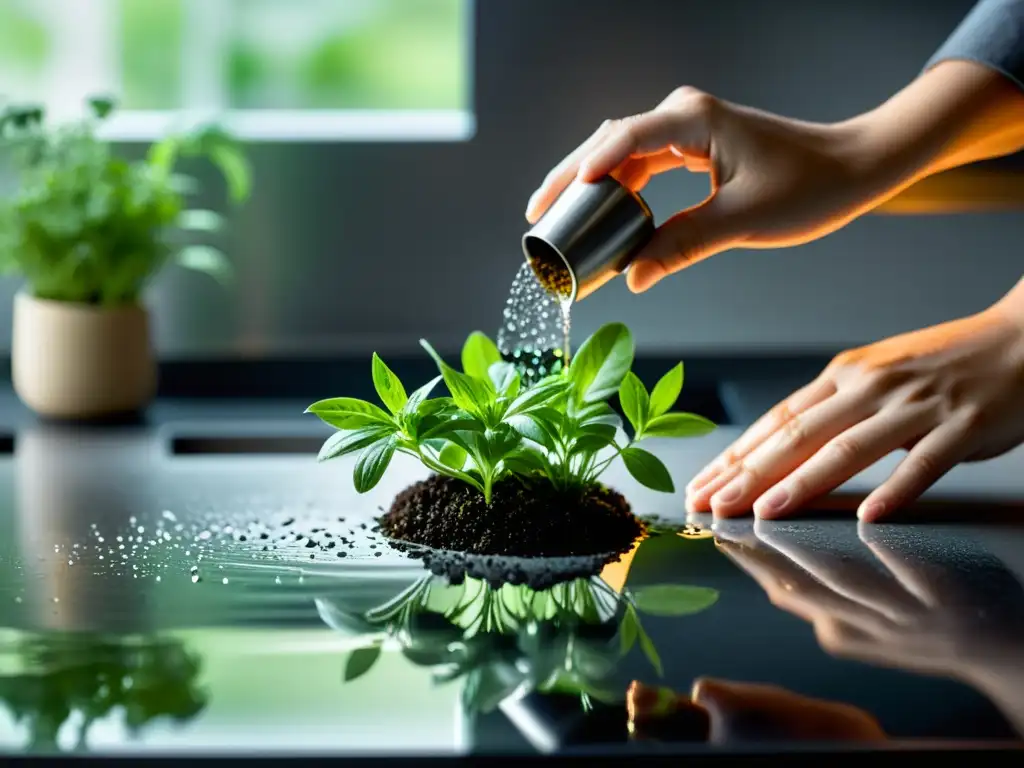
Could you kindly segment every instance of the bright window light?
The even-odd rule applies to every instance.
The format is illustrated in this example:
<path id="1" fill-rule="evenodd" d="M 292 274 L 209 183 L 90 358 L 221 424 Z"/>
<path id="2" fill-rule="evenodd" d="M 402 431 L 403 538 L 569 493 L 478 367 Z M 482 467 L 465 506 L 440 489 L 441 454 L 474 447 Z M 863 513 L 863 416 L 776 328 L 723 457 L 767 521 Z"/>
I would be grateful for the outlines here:
<path id="1" fill-rule="evenodd" d="M 195 122 L 216 120 L 244 139 L 262 141 L 458 141 L 471 138 L 476 128 L 471 101 L 473 0 L 0 0 L 0 97 L 8 101 L 43 103 L 52 116 L 65 118 L 81 114 L 86 95 L 111 94 L 120 106 L 104 130 L 113 140 L 148 141 Z"/>

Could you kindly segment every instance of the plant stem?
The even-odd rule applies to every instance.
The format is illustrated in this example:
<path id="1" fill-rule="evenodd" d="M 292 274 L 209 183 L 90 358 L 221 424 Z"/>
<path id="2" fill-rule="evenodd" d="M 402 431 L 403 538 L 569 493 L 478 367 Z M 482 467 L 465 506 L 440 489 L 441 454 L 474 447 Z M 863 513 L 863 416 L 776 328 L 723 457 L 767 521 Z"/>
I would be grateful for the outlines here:
<path id="1" fill-rule="evenodd" d="M 422 451 L 419 445 L 414 445 L 411 449 L 407 446 L 400 446 L 399 450 L 403 452 L 416 457 L 427 467 L 440 474 L 456 478 L 461 480 L 472 486 L 486 495 L 484 487 L 471 476 L 458 470 L 453 469 L 433 460 Z"/>
<path id="2" fill-rule="evenodd" d="M 611 447 L 614 447 L 616 452 L 615 454 L 593 468 L 592 473 L 588 479 L 591 482 L 597 479 L 621 453 L 632 445 L 632 441 L 620 448 L 617 444 L 613 443 Z"/>

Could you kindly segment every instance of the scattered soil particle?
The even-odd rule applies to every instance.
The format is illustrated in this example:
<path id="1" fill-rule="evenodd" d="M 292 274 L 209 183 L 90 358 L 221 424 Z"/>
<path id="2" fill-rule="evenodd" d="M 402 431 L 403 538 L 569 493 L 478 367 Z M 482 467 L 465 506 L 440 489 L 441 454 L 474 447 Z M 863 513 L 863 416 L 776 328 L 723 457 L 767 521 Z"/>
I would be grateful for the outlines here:
<path id="1" fill-rule="evenodd" d="M 615 491 L 599 486 L 568 493 L 540 484 L 528 490 L 516 480 L 509 478 L 495 485 L 489 506 L 478 491 L 454 478 L 434 476 L 408 487 L 396 497 L 389 512 L 379 520 L 381 531 L 390 538 L 443 550 L 522 557 L 561 557 L 616 553 L 628 550 L 644 530 L 644 526 L 631 512 L 627 501 Z"/>

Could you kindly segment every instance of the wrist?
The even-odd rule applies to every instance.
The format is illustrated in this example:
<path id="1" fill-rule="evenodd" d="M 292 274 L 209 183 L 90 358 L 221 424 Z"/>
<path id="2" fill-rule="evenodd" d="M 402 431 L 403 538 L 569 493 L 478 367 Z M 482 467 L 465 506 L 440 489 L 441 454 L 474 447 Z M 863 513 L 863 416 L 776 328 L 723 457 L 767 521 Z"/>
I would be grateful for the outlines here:
<path id="1" fill-rule="evenodd" d="M 927 176 L 962 165 L 1016 151 L 1024 144 L 1024 93 L 1000 73 L 976 62 L 951 60 L 939 63 L 879 106 L 837 125 L 837 129 L 851 137 L 852 155 L 857 171 L 882 202 Z"/>
<path id="2" fill-rule="evenodd" d="M 993 305 L 992 309 L 1005 317 L 1017 327 L 1024 337 L 1024 278 L 1021 278 L 1016 285 Z"/>

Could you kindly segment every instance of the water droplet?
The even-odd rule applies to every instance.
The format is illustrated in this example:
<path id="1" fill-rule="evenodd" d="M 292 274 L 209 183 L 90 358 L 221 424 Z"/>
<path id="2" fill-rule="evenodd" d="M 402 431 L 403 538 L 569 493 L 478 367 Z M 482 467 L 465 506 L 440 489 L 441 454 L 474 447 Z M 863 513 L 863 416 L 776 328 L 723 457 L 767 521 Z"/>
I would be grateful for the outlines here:
<path id="1" fill-rule="evenodd" d="M 162 581 L 162 577 L 159 575 L 158 575 L 155 577 L 155 581 L 160 582 Z"/>
<path id="2" fill-rule="evenodd" d="M 276 576 L 275 579 L 275 584 L 281 585 L 282 581 L 280 576 Z"/>
<path id="3" fill-rule="evenodd" d="M 224 577 L 222 580 L 222 584 L 226 585 L 230 582 L 229 581 L 228 577 Z"/>
<path id="4" fill-rule="evenodd" d="M 161 515 L 163 519 L 173 522 L 177 520 L 176 516 L 169 510 L 163 510 L 162 515 Z"/>
<path id="5" fill-rule="evenodd" d="M 200 580 L 200 575 L 197 573 L 192 573 L 191 576 L 191 582 L 194 584 L 199 582 Z"/>
<path id="6" fill-rule="evenodd" d="M 56 596 L 52 598 L 52 602 L 56 604 L 57 603 L 59 603 L 59 597 L 56 597 Z"/>
<path id="7" fill-rule="evenodd" d="M 210 539 L 212 535 L 210 531 L 202 531 L 197 538 L 204 541 Z"/>

